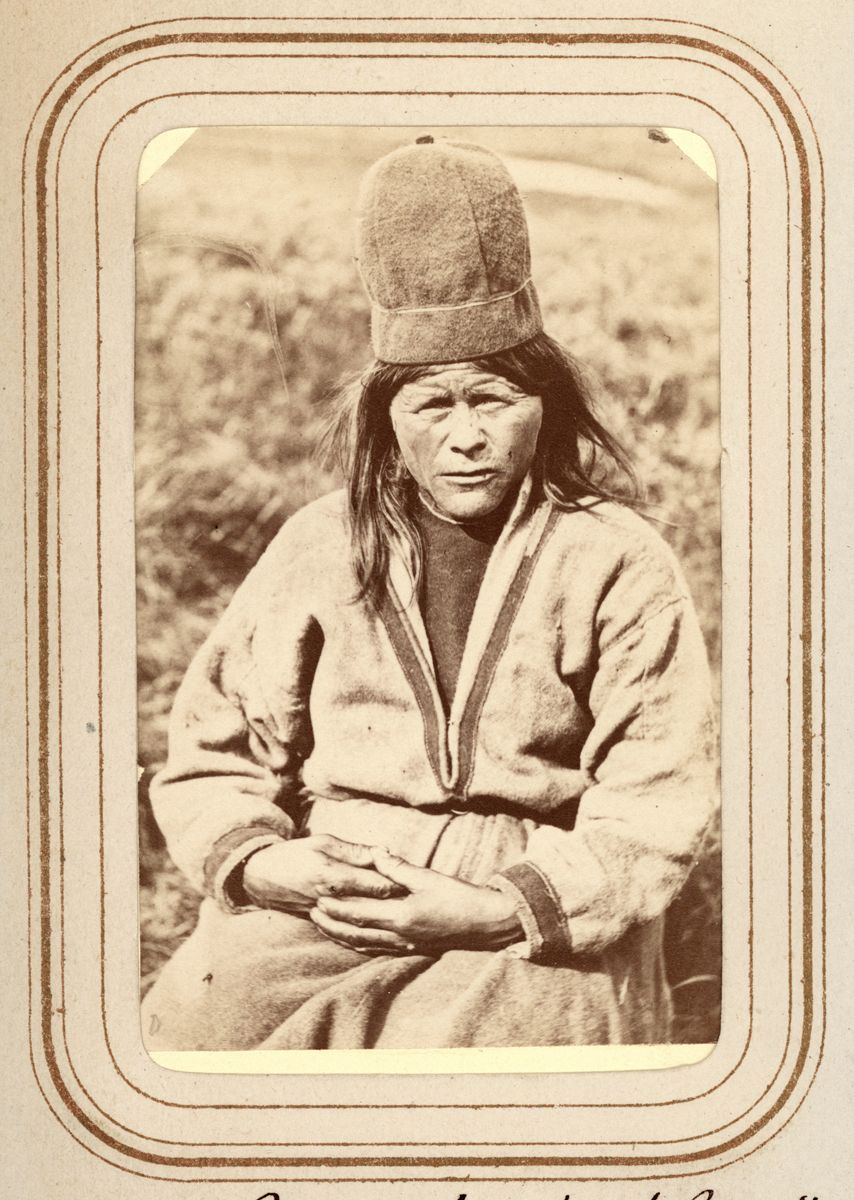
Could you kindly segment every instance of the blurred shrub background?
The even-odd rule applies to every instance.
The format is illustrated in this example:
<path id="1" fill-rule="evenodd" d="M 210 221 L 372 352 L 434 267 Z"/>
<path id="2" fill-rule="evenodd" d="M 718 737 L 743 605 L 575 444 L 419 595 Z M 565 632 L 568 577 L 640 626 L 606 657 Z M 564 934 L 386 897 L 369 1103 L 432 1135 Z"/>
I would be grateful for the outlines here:
<path id="1" fill-rule="evenodd" d="M 531 229 L 533 272 L 548 330 L 580 359 L 603 420 L 632 454 L 658 527 L 680 557 L 697 604 L 718 688 L 720 644 L 720 586 L 717 189 L 714 183 L 659 132 L 642 129 L 401 129 L 273 128 L 199 129 L 138 192 L 136 415 L 137 544 L 140 779 L 142 982 L 144 990 L 194 925 L 199 898 L 171 863 L 146 801 L 148 780 L 166 755 L 166 719 L 185 668 L 238 585 L 282 524 L 297 508 L 341 482 L 319 470 L 311 459 L 325 402 L 340 383 L 369 362 L 369 311 L 352 256 L 354 205 L 361 176 L 376 157 L 424 132 L 477 141 L 504 155 L 525 197 Z M 690 880 L 668 914 L 668 965 L 677 1011 L 675 1040 L 707 1042 L 717 1038 L 720 1009 L 720 835 L 716 823 Z"/>

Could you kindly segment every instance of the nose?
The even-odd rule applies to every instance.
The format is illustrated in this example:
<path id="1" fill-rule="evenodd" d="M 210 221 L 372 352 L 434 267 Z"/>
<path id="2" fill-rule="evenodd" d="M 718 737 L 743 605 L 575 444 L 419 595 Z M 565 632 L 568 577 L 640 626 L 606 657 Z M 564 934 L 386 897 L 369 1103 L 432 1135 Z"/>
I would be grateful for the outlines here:
<path id="1" fill-rule="evenodd" d="M 449 439 L 450 448 L 464 454 L 469 455 L 483 448 L 487 444 L 476 407 L 461 401 L 454 405 L 450 415 L 451 421 Z"/>

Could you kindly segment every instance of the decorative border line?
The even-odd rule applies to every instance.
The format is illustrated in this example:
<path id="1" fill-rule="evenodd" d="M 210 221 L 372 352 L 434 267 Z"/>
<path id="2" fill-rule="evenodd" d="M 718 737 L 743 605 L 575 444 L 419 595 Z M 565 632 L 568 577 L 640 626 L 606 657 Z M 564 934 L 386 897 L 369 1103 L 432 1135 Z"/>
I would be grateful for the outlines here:
<path id="1" fill-rule="evenodd" d="M 139 49 L 169 44 L 195 42 L 221 43 L 226 41 L 281 43 L 290 41 L 346 43 L 433 42 L 455 43 L 490 42 L 559 45 L 604 42 L 623 44 L 646 42 L 684 45 L 731 59 L 761 81 L 784 114 L 798 154 L 804 210 L 804 259 L 801 276 L 803 306 L 802 321 L 805 414 L 804 469 L 804 622 L 806 633 L 804 641 L 804 773 L 805 875 L 809 874 L 811 883 L 810 841 L 811 829 L 809 818 L 811 811 L 810 779 L 812 728 L 812 715 L 809 635 L 811 631 L 811 493 L 811 414 L 809 410 L 811 395 L 811 314 L 810 309 L 811 265 L 810 191 L 809 170 L 805 145 L 790 110 L 779 92 L 767 79 L 736 56 L 713 43 L 671 35 L 557 35 L 478 35 L 462 33 L 458 34 L 354 35 L 329 34 L 275 35 L 170 35 L 140 40 L 102 57 L 79 74 L 65 91 L 54 109 L 40 144 L 37 192 L 40 218 L 46 211 L 46 164 L 50 138 L 61 111 L 85 80 L 110 61 Z M 41 669 L 41 700 L 47 701 L 47 666 L 48 636 L 46 607 L 48 562 L 46 540 L 48 526 L 46 485 L 47 473 L 47 406 L 46 263 L 39 259 L 39 330 L 40 336 L 38 370 L 39 392 L 39 428 L 42 435 L 39 442 L 38 471 L 40 484 L 38 517 L 39 535 L 39 577 L 38 592 L 40 603 L 39 646 Z M 482 1165 L 488 1162 L 494 1165 L 543 1165 L 543 1159 L 426 1159 L 418 1160 L 408 1157 L 404 1159 L 376 1159 L 376 1165 Z M 40 795 L 45 806 L 47 801 L 47 705 L 43 704 L 39 729 L 42 735 L 39 759 L 40 775 Z M 281 1165 L 366 1165 L 375 1161 L 361 1157 L 353 1160 L 281 1160 Z M 606 1160 L 549 1158 L 548 1162 L 554 1165 L 576 1165 L 605 1164 Z M 782 1105 L 791 1093 L 804 1064 L 805 1053 L 803 1046 L 798 1069 L 787 1093 L 761 1124 L 765 1124 Z M 804 921 L 807 933 L 811 934 L 811 890 L 806 887 Z M 45 227 L 39 220 L 40 252 L 46 252 Z M 808 935 L 805 960 L 812 967 L 812 944 Z M 621 1160 L 633 1163 L 664 1163 L 660 1157 L 653 1160 L 641 1159 Z M 182 1165 L 201 1166 L 203 1159 L 183 1160 Z M 254 1160 L 252 1165 L 274 1165 L 269 1159 Z M 130 1151 L 148 1161 L 159 1161 L 156 1157 Z M 40 848 L 49 850 L 44 828 Z M 128 1148 L 113 1142 L 114 1147 L 128 1153 Z M 165 1159 L 171 1165 L 179 1165 L 179 1159 Z M 757 1130 L 753 1126 L 738 1142 Z M 222 1165 L 231 1165 L 234 1160 L 220 1160 Z M 105 1138 L 103 1131 L 94 1128 L 96 1135 Z M 822 535 L 821 560 L 823 565 L 824 543 Z M 824 207 L 822 194 L 822 241 Z M 822 272 L 822 317 L 824 297 Z M 46 978 L 49 996 L 50 980 Z M 805 970 L 805 977 L 812 972 Z"/>
<path id="2" fill-rule="evenodd" d="M 306 1108 L 331 1109 L 346 1107 L 362 1107 L 367 1109 L 384 1108 L 464 1108 L 508 1108 L 523 1107 L 527 1108 L 542 1107 L 575 1108 L 580 1107 L 601 1108 L 666 1107 L 688 1102 L 705 1097 L 721 1087 L 738 1069 L 746 1056 L 752 1037 L 753 997 L 752 946 L 752 930 L 751 932 L 749 980 L 750 1002 L 750 1025 L 746 1042 L 738 1061 L 730 1071 L 710 1089 L 696 1096 L 676 1100 L 656 1101 L 645 1104 L 619 1103 L 611 1102 L 594 1105 L 565 1104 L 561 1105 L 546 1104 L 538 1105 L 485 1104 L 471 1105 L 402 1105 L 385 1104 L 354 1106 L 314 1104 L 291 1104 L 287 1108 L 298 1109 Z M 204 1109 L 229 1108 L 274 1109 L 284 1107 L 276 1105 L 243 1105 L 237 1106 L 217 1104 L 211 1105 L 185 1105 L 155 1097 L 137 1087 L 123 1074 L 116 1061 L 111 1048 L 105 1021 L 105 1002 L 103 985 L 104 959 L 104 946 L 102 937 L 102 1021 L 107 1049 L 117 1073 L 128 1086 L 139 1094 L 169 1107 Z M 147 99 L 131 109 L 110 128 L 101 147 L 102 152 L 113 131 L 128 116 L 139 111 L 144 107 L 161 99 L 180 97 L 187 95 L 257 95 L 261 94 L 290 95 L 306 95 L 302 92 L 278 92 L 272 93 L 238 92 L 195 93 L 175 93 Z M 787 1036 L 781 1063 L 771 1080 L 751 1107 L 755 1107 L 772 1088 L 782 1070 L 791 1040 L 792 1006 L 792 975 L 790 970 L 788 978 L 789 1010 Z M 740 1118 L 735 1117 L 705 1135 L 693 1135 L 687 1138 L 671 1139 L 661 1143 L 651 1140 L 644 1140 L 644 1145 L 655 1145 L 659 1144 L 674 1145 L 680 1142 L 696 1140 L 700 1136 L 708 1136 L 712 1133 L 719 1133 Z M 569 95 L 629 95 L 633 96 L 648 95 L 669 95 L 678 96 L 683 99 L 693 99 L 681 93 L 650 93 L 559 93 Z M 747 154 L 740 137 L 726 117 L 704 101 L 695 101 L 712 109 L 729 127 L 738 141 L 747 161 Z M 750 833 L 749 840 L 752 849 L 752 751 L 750 757 L 751 780 L 749 802 Z M 85 1091 L 70 1062 L 72 1072 L 87 1097 L 102 1114 L 112 1120 L 121 1128 L 125 1128 L 103 1111 Z M 752 377 L 748 367 L 748 410 L 752 408 Z M 465 94 L 476 95 L 511 95 L 520 94 L 527 95 L 532 93 L 515 93 L 511 92 L 491 93 L 472 92 Z M 360 95 L 399 95 L 399 92 L 361 92 Z M 748 179 L 747 204 L 748 218 L 751 209 L 750 196 L 749 163 L 748 164 Z M 791 800 L 789 806 L 789 858 L 791 861 Z M 787 196 L 787 260 L 788 262 L 790 236 L 788 228 L 789 201 Z M 788 379 L 787 396 L 790 405 L 791 397 L 791 369 L 787 371 Z M 749 866 L 750 874 L 750 906 L 752 911 L 752 890 L 753 878 L 751 861 Z M 788 638 L 791 643 L 791 602 L 789 602 Z M 587 1141 L 583 1143 L 541 1143 L 566 1145 L 577 1144 L 592 1145 L 612 1143 L 595 1143 Z M 293 1143 L 300 1146 L 315 1145 L 341 1145 L 337 1143 Z M 789 919 L 789 960 L 791 965 L 791 913 Z M 133 67 L 125 67 L 103 82 L 108 82 L 117 75 Z M 750 510 L 752 516 L 752 477 L 749 482 L 750 494 Z M 678 61 L 695 62 L 689 59 L 677 59 L 673 56 L 669 56 L 668 61 Z M 324 92 L 311 94 L 342 95 L 351 93 Z M 383 57 L 402 58 L 409 58 L 413 55 L 389 55 Z M 752 446 L 752 425 L 749 424 L 748 436 Z M 297 57 L 285 55 L 278 56 L 268 55 L 258 56 L 251 57 Z M 752 563 L 752 530 L 750 536 L 750 559 Z M 423 92 L 419 95 L 444 95 L 447 93 L 431 93 Z M 342 57 L 335 55 L 313 55 L 310 57 Z M 757 102 L 771 121 L 770 115 L 758 100 Z M 748 676 L 752 679 L 752 664 L 748 665 Z M 751 313 L 748 303 L 748 326 L 750 325 Z M 788 172 L 784 158 L 783 163 L 788 183 Z M 750 242 L 749 223 L 748 219 L 748 255 Z M 750 290 L 750 277 L 748 273 L 747 283 L 748 293 Z M 782 155 L 784 150 L 778 134 L 778 139 Z M 791 782 L 791 764 L 789 760 L 789 782 Z M 241 57 L 243 56 L 218 55 L 216 57 Z M 191 1143 L 197 1145 L 212 1145 L 213 1143 Z M 789 894 L 791 903 L 791 881 L 789 881 Z M 788 648 L 789 660 L 791 655 L 791 644 Z M 104 916 L 102 896 L 102 927 Z M 540 1144 L 527 1141 L 525 1145 Z M 382 1143 L 406 1145 L 411 1143 Z M 92 92 L 96 91 L 103 85 L 99 84 Z M 96 260 L 100 271 L 100 257 Z M 59 302 L 59 292 L 57 287 L 57 305 Z M 467 1142 L 458 1144 L 471 1145 L 475 1143 Z M 582 56 L 589 59 L 597 56 Z M 788 689 L 791 697 L 791 682 Z M 752 576 L 750 586 L 752 598 Z M 577 55 L 571 61 L 578 61 Z M 789 424 L 791 424 L 791 414 L 789 413 Z M 789 523 L 791 526 L 791 514 L 789 514 Z M 789 583 L 791 583 L 791 562 Z M 162 1140 L 149 1137 L 148 1140 Z M 556 93 L 536 93 L 542 95 Z M 372 56 L 352 56 L 356 57 L 374 57 Z M 503 1142 L 502 1145 L 515 1144 Z M 727 74 L 727 79 L 734 79 Z M 100 153 L 97 160 L 100 164 Z M 164 57 L 179 57 L 170 55 Z M 365 1143 L 351 1143 L 356 1145 Z M 446 1145 L 455 1143 L 441 1143 Z M 180 1143 L 186 1145 L 190 1143 Z"/>

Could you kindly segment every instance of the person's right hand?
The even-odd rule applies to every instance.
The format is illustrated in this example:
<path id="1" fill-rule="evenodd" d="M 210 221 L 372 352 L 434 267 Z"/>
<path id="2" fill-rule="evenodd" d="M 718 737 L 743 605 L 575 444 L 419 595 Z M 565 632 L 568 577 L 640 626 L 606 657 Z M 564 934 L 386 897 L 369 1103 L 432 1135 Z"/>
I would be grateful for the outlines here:
<path id="1" fill-rule="evenodd" d="M 244 892 L 251 902 L 263 908 L 270 908 L 305 916 L 322 896 L 390 898 L 404 894 L 406 889 L 377 872 L 373 866 L 372 852 L 368 847 L 343 841 L 331 835 L 323 834 L 276 843 L 256 852 L 244 864 L 242 883 Z"/>

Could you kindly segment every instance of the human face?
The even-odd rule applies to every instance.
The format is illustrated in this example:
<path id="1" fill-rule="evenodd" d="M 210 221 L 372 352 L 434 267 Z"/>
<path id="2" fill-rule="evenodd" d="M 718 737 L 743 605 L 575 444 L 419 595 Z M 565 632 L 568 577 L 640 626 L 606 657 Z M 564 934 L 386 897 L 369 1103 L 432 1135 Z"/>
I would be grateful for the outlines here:
<path id="1" fill-rule="evenodd" d="M 533 460 L 542 419 L 542 398 L 528 394 L 504 378 L 481 370 L 469 362 L 427 368 L 422 377 L 402 387 L 391 403 L 390 412 L 397 441 L 407 469 L 441 514 L 456 520 L 475 520 L 495 511 L 528 472 Z"/>

